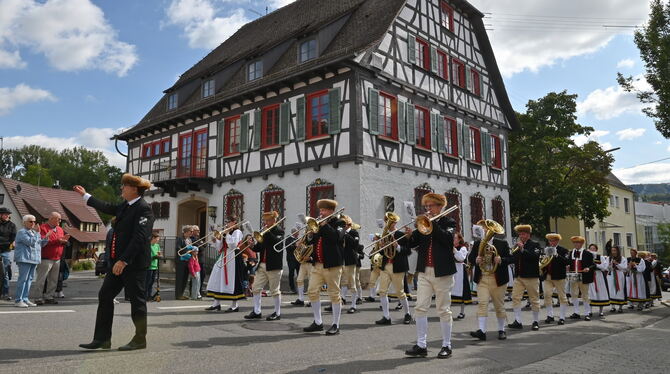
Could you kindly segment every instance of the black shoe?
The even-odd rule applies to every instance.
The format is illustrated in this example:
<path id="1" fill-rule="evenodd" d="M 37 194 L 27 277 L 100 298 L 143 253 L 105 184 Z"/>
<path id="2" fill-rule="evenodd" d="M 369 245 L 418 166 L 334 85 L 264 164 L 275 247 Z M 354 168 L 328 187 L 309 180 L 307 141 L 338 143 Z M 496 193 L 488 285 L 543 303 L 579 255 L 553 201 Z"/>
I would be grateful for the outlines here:
<path id="1" fill-rule="evenodd" d="M 357 298 L 356 300 L 356 304 L 359 305 L 360 305 L 364 302 L 363 301 L 361 298 Z"/>
<path id="2" fill-rule="evenodd" d="M 618 309 L 617 313 L 623 313 L 623 309 Z"/>
<path id="3" fill-rule="evenodd" d="M 310 303 L 309 301 L 305 303 L 305 307 L 311 307 L 311 301 Z"/>
<path id="4" fill-rule="evenodd" d="M 249 320 L 254 319 L 259 319 L 263 316 L 262 315 L 261 313 L 258 313 L 258 314 L 253 311 L 252 310 L 249 314 L 244 316 L 244 318 Z"/>
<path id="5" fill-rule="evenodd" d="M 460 319 L 461 319 L 465 318 L 465 314 L 463 313 L 459 313 L 457 317 L 455 318 Z"/>
<path id="6" fill-rule="evenodd" d="M 554 322 L 555 320 L 553 316 L 549 316 L 545 319 L 545 323 L 548 324 L 550 324 Z"/>
<path id="7" fill-rule="evenodd" d="M 616 312 L 616 308 L 611 308 L 610 313 L 615 313 Z"/>
<path id="8" fill-rule="evenodd" d="M 341 300 L 341 304 L 343 305 L 347 305 L 347 303 L 345 299 L 343 297 Z"/>
<path id="9" fill-rule="evenodd" d="M 211 306 L 204 309 L 207 311 L 212 311 L 216 310 L 217 311 L 221 311 L 221 306 L 219 305 L 215 306 Z"/>
<path id="10" fill-rule="evenodd" d="M 532 331 L 539 331 L 539 323 L 536 321 L 535 320 L 532 324 Z"/>
<path id="11" fill-rule="evenodd" d="M 565 320 L 563 319 L 559 319 L 558 324 L 559 325 L 563 325 L 565 324 Z"/>
<path id="12" fill-rule="evenodd" d="M 104 341 L 100 341 L 94 340 L 90 343 L 84 344 L 79 344 L 79 347 L 92 350 L 95 349 L 110 349 L 111 347 L 111 340 Z"/>
<path id="13" fill-rule="evenodd" d="M 426 357 L 428 352 L 426 348 L 422 348 L 417 345 L 415 345 L 410 349 L 405 351 L 406 356 L 417 357 Z"/>
<path id="14" fill-rule="evenodd" d="M 142 349 L 146 349 L 146 342 L 140 343 L 132 341 L 127 344 L 118 348 L 119 351 L 129 351 Z"/>
<path id="15" fill-rule="evenodd" d="M 634 310 L 632 309 L 635 309 L 634 305 L 630 305 L 629 304 L 628 309 Z"/>
<path id="16" fill-rule="evenodd" d="M 356 313 L 357 309 L 356 311 L 356 308 L 352 307 L 350 308 L 349 308 L 347 312 L 348 314 L 352 314 Z"/>
<path id="17" fill-rule="evenodd" d="M 271 321 L 280 320 L 281 318 L 281 316 L 276 314 L 276 312 L 273 312 L 271 315 L 266 318 L 267 321 Z"/>
<path id="18" fill-rule="evenodd" d="M 44 304 L 53 304 L 51 305 L 59 304 L 57 303 L 59 302 L 54 299 L 45 299 L 44 302 Z"/>
<path id="19" fill-rule="evenodd" d="M 501 340 L 505 340 L 507 339 L 506 332 L 501 330 L 502 331 L 498 331 L 498 339 Z"/>
<path id="20" fill-rule="evenodd" d="M 442 348 L 439 353 L 438 352 L 437 358 L 442 359 L 446 359 L 451 357 L 452 353 L 452 351 L 450 347 L 442 347 Z"/>
<path id="21" fill-rule="evenodd" d="M 375 298 L 370 296 L 369 296 L 364 299 L 369 302 L 374 302 L 375 300 Z"/>
<path id="22" fill-rule="evenodd" d="M 589 314 L 590 315 L 586 315 L 584 319 L 586 321 L 590 321 L 591 319 L 591 315 Z"/>
<path id="23" fill-rule="evenodd" d="M 324 308 L 324 311 L 328 312 L 332 312 L 333 310 L 333 309 L 332 305 L 329 306 Z"/>
<path id="24" fill-rule="evenodd" d="M 303 331 L 306 332 L 310 332 L 323 331 L 323 324 L 317 325 L 314 321 L 310 326 L 303 328 Z"/>
<path id="25" fill-rule="evenodd" d="M 395 308 L 396 312 L 398 310 L 404 309 L 403 308 L 402 304 L 398 303 Z"/>
<path id="26" fill-rule="evenodd" d="M 600 319 L 604 319 L 604 314 L 605 313 L 601 312 L 599 314 Z"/>
<path id="27" fill-rule="evenodd" d="M 403 324 L 407 325 L 411 324 L 412 318 L 410 314 L 408 313 L 404 315 Z"/>
<path id="28" fill-rule="evenodd" d="M 325 332 L 325 334 L 330 336 L 331 335 L 338 335 L 340 331 L 338 326 L 334 324 Z"/>
<path id="29" fill-rule="evenodd" d="M 290 304 L 292 305 L 299 306 L 304 306 L 305 304 L 306 303 L 302 300 L 298 299 L 294 301 L 293 300 Z"/>
<path id="30" fill-rule="evenodd" d="M 239 307 L 234 308 L 230 307 L 223 312 L 225 313 L 230 313 L 237 312 L 239 311 Z"/>
<path id="31" fill-rule="evenodd" d="M 581 319 L 580 315 L 576 313 L 574 313 L 567 318 L 571 319 Z"/>
<path id="32" fill-rule="evenodd" d="M 375 324 L 380 325 L 391 325 L 392 323 L 392 322 L 389 318 L 383 317 L 379 320 L 375 321 Z"/>
<path id="33" fill-rule="evenodd" d="M 522 329 L 523 327 L 523 325 L 517 321 L 515 320 L 513 323 L 509 324 L 508 325 L 509 328 L 518 329 Z"/>
<path id="34" fill-rule="evenodd" d="M 407 300 L 409 301 L 413 301 L 413 300 L 412 296 L 408 294 L 407 296 Z"/>
<path id="35" fill-rule="evenodd" d="M 470 332 L 470 335 L 475 338 L 479 339 L 481 341 L 486 341 L 487 339 L 486 333 L 484 333 L 480 328 L 479 330 Z"/>

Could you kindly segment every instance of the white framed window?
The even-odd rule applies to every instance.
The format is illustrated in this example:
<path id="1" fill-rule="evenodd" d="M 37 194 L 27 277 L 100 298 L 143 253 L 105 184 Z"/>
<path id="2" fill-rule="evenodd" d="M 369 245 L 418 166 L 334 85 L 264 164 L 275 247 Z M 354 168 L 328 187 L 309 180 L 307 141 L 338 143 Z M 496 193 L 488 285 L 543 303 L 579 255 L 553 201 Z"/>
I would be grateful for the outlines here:
<path id="1" fill-rule="evenodd" d="M 626 198 L 624 198 L 624 207 L 625 213 L 630 213 L 630 199 Z"/>
<path id="2" fill-rule="evenodd" d="M 299 55 L 299 63 L 303 63 L 316 58 L 317 56 L 317 43 L 316 39 L 311 39 L 304 42 L 300 44 Z"/>
<path id="3" fill-rule="evenodd" d="M 215 91 L 215 83 L 214 79 L 209 79 L 203 83 L 202 90 L 202 97 L 205 98 L 214 95 Z"/>
<path id="4" fill-rule="evenodd" d="M 177 93 L 173 93 L 168 96 L 168 102 L 167 106 L 168 110 L 172 110 L 177 108 L 178 100 L 178 95 Z"/>
<path id="5" fill-rule="evenodd" d="M 250 63 L 248 67 L 248 81 L 252 81 L 261 78 L 263 75 L 263 62 L 261 60 Z"/>
<path id="6" fill-rule="evenodd" d="M 615 206 L 616 208 L 620 208 L 620 201 L 619 196 L 615 196 Z"/>
<path id="7" fill-rule="evenodd" d="M 633 247 L 634 247 L 633 242 L 633 234 L 631 233 L 627 233 L 626 236 L 626 246 L 630 248 Z"/>
<path id="8" fill-rule="evenodd" d="M 619 233 L 614 233 L 613 236 L 613 245 L 620 246 L 621 244 L 621 234 Z"/>

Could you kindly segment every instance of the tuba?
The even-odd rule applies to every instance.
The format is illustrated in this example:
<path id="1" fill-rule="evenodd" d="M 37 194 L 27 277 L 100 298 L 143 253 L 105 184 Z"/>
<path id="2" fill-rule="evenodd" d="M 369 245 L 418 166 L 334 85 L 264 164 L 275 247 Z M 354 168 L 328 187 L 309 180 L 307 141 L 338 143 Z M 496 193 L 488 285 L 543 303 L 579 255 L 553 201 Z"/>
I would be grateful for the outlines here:
<path id="1" fill-rule="evenodd" d="M 546 247 L 543 254 L 542 255 L 539 260 L 539 267 L 540 271 L 542 271 L 548 266 L 549 266 L 552 261 L 554 256 L 557 252 L 555 247 Z"/>
<path id="2" fill-rule="evenodd" d="M 478 256 L 483 259 L 479 265 L 480 271 L 485 275 L 490 275 L 496 272 L 498 266 L 495 262 L 495 257 L 499 256 L 497 249 L 492 245 L 488 243 L 496 234 L 504 234 L 505 230 L 500 224 L 495 221 L 490 219 L 478 221 L 477 225 L 483 226 L 486 231 L 484 237 L 481 239 L 478 250 Z"/>

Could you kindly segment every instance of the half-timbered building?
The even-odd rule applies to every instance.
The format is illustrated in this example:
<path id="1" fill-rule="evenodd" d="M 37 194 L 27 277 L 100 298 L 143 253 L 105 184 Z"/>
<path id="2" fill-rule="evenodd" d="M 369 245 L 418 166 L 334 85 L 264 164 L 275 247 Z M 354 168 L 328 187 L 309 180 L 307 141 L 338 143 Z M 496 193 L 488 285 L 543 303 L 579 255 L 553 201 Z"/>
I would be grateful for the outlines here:
<path id="1" fill-rule="evenodd" d="M 361 228 L 364 235 L 379 231 L 376 222 L 388 210 L 400 210 L 403 201 L 415 201 L 419 211 L 421 195 L 432 191 L 446 194 L 450 204 L 457 204 L 462 208 L 453 215 L 468 238 L 472 224 L 483 218 L 494 218 L 510 230 L 507 148 L 508 134 L 517 124 L 485 30 L 482 13 L 464 0 L 299 0 L 246 25 L 183 74 L 139 123 L 115 137 L 128 143 L 128 171 L 150 179 L 156 188 L 148 194 L 156 215 L 155 227 L 173 237 L 181 225 L 196 223 L 206 228 L 231 213 L 251 222 L 258 229 L 263 211 L 273 209 L 288 217 L 288 226 L 292 226 L 298 214 L 318 215 L 315 204 L 319 198 L 335 198 Z"/>

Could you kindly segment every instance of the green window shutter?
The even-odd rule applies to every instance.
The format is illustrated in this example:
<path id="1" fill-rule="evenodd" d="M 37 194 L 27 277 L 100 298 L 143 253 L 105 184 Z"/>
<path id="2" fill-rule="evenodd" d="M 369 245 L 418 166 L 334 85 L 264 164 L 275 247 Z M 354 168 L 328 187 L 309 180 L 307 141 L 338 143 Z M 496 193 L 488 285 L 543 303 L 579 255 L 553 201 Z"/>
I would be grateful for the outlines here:
<path id="1" fill-rule="evenodd" d="M 305 139 L 305 131 L 306 123 L 305 125 L 306 106 L 305 102 L 306 100 L 304 95 L 297 99 L 296 104 L 297 111 L 296 116 L 296 140 L 301 141 Z"/>
<path id="2" fill-rule="evenodd" d="M 222 119 L 218 121 L 217 126 L 217 156 L 221 158 L 224 154 L 225 134 L 224 135 L 225 129 L 225 121 Z"/>
<path id="3" fill-rule="evenodd" d="M 261 143 L 262 127 L 261 120 L 262 118 L 260 109 L 253 112 L 255 113 L 254 114 L 253 135 L 253 139 L 252 150 L 258 150 L 260 147 Z"/>
<path id="4" fill-rule="evenodd" d="M 415 125 L 415 120 L 414 116 L 415 112 L 415 106 L 411 104 L 407 104 L 407 109 L 406 113 L 407 119 L 407 143 L 413 146 L 416 142 Z"/>
<path id="5" fill-rule="evenodd" d="M 437 130 L 438 124 L 439 114 L 431 112 L 430 115 L 431 115 L 430 126 L 430 131 L 431 148 L 433 151 L 437 151 L 437 138 L 436 140 Z"/>
<path id="6" fill-rule="evenodd" d="M 437 150 L 440 154 L 441 153 L 445 152 L 445 130 L 446 122 L 445 118 L 438 114 L 437 121 L 437 127 L 436 131 L 437 141 Z"/>
<path id="7" fill-rule="evenodd" d="M 248 152 L 249 148 L 249 115 L 250 114 L 246 113 L 241 116 L 240 125 L 240 141 L 239 148 L 240 152 Z"/>
<path id="8" fill-rule="evenodd" d="M 431 46 L 430 49 L 431 66 L 431 70 L 433 73 L 437 73 L 438 71 L 438 65 L 437 50 L 435 47 Z"/>
<path id="9" fill-rule="evenodd" d="M 379 133 L 379 91 L 369 87 L 368 103 L 369 117 L 369 133 L 375 135 Z"/>
<path id="10" fill-rule="evenodd" d="M 489 133 L 481 132 L 481 139 L 482 147 L 481 147 L 483 154 L 483 162 L 486 166 L 491 164 L 491 156 L 490 152 L 491 148 L 491 137 Z"/>
<path id="11" fill-rule="evenodd" d="M 462 125 L 463 143 L 463 151 L 464 159 L 468 160 L 472 160 L 472 156 L 470 152 L 470 142 L 471 134 L 469 126 L 468 127 L 465 123 Z"/>
<path id="12" fill-rule="evenodd" d="M 341 105 L 340 98 L 340 93 L 341 89 L 339 87 L 329 90 L 330 120 L 328 127 L 328 134 L 336 134 L 340 133 L 341 128 L 340 105 Z"/>
<path id="13" fill-rule="evenodd" d="M 398 140 L 402 142 L 406 142 L 406 134 L 407 120 L 406 122 L 407 103 L 402 101 L 398 101 L 397 106 L 398 104 L 397 116 L 398 114 L 397 124 L 398 122 Z"/>
<path id="14" fill-rule="evenodd" d="M 416 38 L 412 35 L 408 35 L 408 59 L 409 63 L 413 64 L 416 63 Z"/>
<path id="15" fill-rule="evenodd" d="M 279 126 L 279 144 L 284 145 L 289 144 L 290 140 L 289 141 L 290 118 L 290 103 L 287 102 L 280 105 Z"/>

